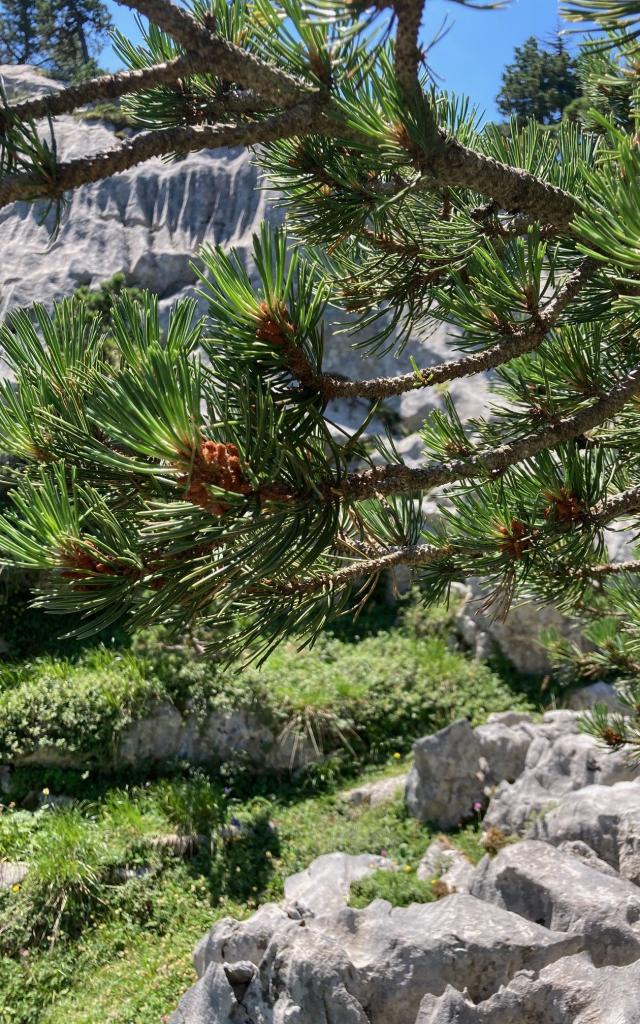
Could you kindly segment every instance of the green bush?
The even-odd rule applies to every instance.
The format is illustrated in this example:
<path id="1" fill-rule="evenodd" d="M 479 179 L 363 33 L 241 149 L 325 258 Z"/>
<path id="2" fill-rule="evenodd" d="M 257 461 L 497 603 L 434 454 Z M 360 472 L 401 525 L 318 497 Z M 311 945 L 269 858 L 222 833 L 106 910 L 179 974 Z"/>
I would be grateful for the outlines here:
<path id="1" fill-rule="evenodd" d="M 449 648 L 442 614 L 425 613 L 416 601 L 405 602 L 395 627 L 386 632 L 372 632 L 355 642 L 325 633 L 313 648 L 297 651 L 291 645 L 278 648 L 260 669 L 227 668 L 200 657 L 194 645 L 172 643 L 160 629 L 138 636 L 130 652 L 97 648 L 84 652 L 75 661 L 45 658 L 0 669 L 0 760 L 11 761 L 42 747 L 52 748 L 61 757 L 113 771 L 118 736 L 129 724 L 147 715 L 157 700 L 171 701 L 183 712 L 187 705 L 202 721 L 208 712 L 244 709 L 260 717 L 280 738 L 293 741 L 294 751 L 306 742 L 326 753 L 341 752 L 350 760 L 383 760 L 392 752 L 406 753 L 414 739 L 463 715 L 477 725 L 492 711 L 533 707 L 516 676 L 507 677 Z"/>
<path id="2" fill-rule="evenodd" d="M 357 882 L 351 886 L 349 903 L 352 907 L 363 908 L 369 905 L 373 900 L 380 899 L 387 900 L 395 906 L 407 906 L 413 903 L 421 903 L 430 902 L 435 899 L 434 891 L 430 881 L 420 881 L 410 867 L 404 870 L 378 870 L 368 877 Z"/>

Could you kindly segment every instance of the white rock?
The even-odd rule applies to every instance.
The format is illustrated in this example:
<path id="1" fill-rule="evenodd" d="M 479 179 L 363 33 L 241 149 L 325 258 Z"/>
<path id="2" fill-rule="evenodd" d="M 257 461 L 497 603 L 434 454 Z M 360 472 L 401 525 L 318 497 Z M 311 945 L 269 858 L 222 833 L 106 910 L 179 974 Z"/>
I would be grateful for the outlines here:
<path id="1" fill-rule="evenodd" d="M 28 872 L 28 863 L 19 861 L 13 862 L 12 861 L 0 860 L 0 890 L 9 889 L 13 886 L 21 884 Z"/>
<path id="2" fill-rule="evenodd" d="M 316 916 L 335 911 L 346 905 L 352 884 L 381 869 L 391 869 L 392 863 L 384 857 L 369 854 L 351 855 L 335 852 L 318 857 L 304 870 L 285 879 L 285 899 L 308 909 Z"/>
<path id="3" fill-rule="evenodd" d="M 424 881 L 435 879 L 439 880 L 449 893 L 466 893 L 470 891 L 473 875 L 475 870 L 474 866 L 464 854 L 443 837 L 435 840 L 431 843 L 419 864 L 416 873 L 418 879 Z"/>
<path id="4" fill-rule="evenodd" d="M 599 871 L 604 874 L 610 877 L 619 877 L 617 871 L 610 865 L 599 857 L 594 850 L 581 840 L 569 840 L 559 844 L 557 848 L 561 851 L 570 855 L 580 860 L 589 867 Z"/>
<path id="5" fill-rule="evenodd" d="M 569 854 L 546 843 L 531 840 L 505 846 L 494 858 L 486 856 L 475 871 L 471 886 L 472 895 L 557 931 L 574 933 L 582 936 L 596 966 L 628 964 L 640 958 L 640 889 L 626 880 L 616 877 L 608 877 Z"/>
<path id="6" fill-rule="evenodd" d="M 533 822 L 529 829 L 529 836 L 557 845 L 566 841 L 580 840 L 592 848 L 599 857 L 614 868 L 623 877 L 640 886 L 640 782 L 619 782 L 610 786 L 592 785 L 564 797 L 553 810 Z"/>
<path id="7" fill-rule="evenodd" d="M 530 972 L 522 972 L 503 990 L 477 1005 L 451 986 L 441 997 L 425 996 L 415 1024 L 639 1024 L 640 962 L 621 968 L 613 967 L 595 968 L 587 954 L 563 958 L 548 966 L 537 976 Z"/>
<path id="8" fill-rule="evenodd" d="M 342 798 L 348 803 L 355 806 L 367 805 L 372 807 L 385 802 L 392 801 L 405 789 L 408 773 L 404 773 L 368 783 L 345 792 Z"/>
<path id="9" fill-rule="evenodd" d="M 424 822 L 431 822 L 443 829 L 455 827 L 465 818 L 472 816 L 474 803 L 483 799 L 484 777 L 480 764 L 482 749 L 478 737 L 466 719 L 459 719 L 436 733 L 418 740 L 413 746 L 414 762 L 408 777 L 405 795 L 408 808 L 415 817 Z"/>
<path id="10" fill-rule="evenodd" d="M 485 825 L 509 833 L 522 833 L 536 816 L 546 813 L 567 793 L 594 784 L 612 785 L 620 781 L 630 780 L 637 775 L 622 752 L 612 753 L 606 750 L 592 737 L 578 732 L 578 712 L 558 711 L 544 716 L 543 724 L 535 729 L 535 735 L 527 752 L 524 771 L 514 783 L 502 782 L 493 796 L 485 817 Z"/>
<path id="11" fill-rule="evenodd" d="M 453 895 L 435 903 L 393 909 L 386 901 L 376 901 L 362 911 L 345 908 L 335 913 L 295 920 L 270 913 L 274 929 L 263 956 L 255 963 L 258 969 L 242 996 L 242 1007 L 229 1001 L 227 992 L 220 998 L 221 973 L 210 965 L 235 964 L 237 960 L 253 959 L 237 953 L 254 947 L 256 929 L 266 939 L 264 914 L 257 929 L 252 920 L 238 925 L 232 938 L 226 921 L 220 939 L 210 937 L 208 954 L 200 964 L 202 977 L 171 1019 L 176 1024 L 231 1024 L 240 1021 L 255 1024 L 403 1024 L 414 1019 L 425 991 L 441 994 L 449 983 L 457 988 L 467 987 L 473 1000 L 483 1000 L 524 968 L 537 971 L 557 958 L 576 951 L 580 937 L 561 935 L 467 895 Z M 249 942 L 242 944 L 241 934 L 244 928 L 252 934 Z"/>
<path id="12" fill-rule="evenodd" d="M 478 813 L 475 806 L 484 804 L 486 791 L 504 779 L 516 779 L 523 770 L 528 749 L 537 731 L 526 715 L 524 720 L 511 723 L 494 720 L 473 730 L 466 719 L 460 719 L 436 733 L 418 740 L 413 746 L 414 762 L 408 777 L 405 797 L 411 813 L 422 821 L 429 821 L 444 829 L 454 827 Z"/>

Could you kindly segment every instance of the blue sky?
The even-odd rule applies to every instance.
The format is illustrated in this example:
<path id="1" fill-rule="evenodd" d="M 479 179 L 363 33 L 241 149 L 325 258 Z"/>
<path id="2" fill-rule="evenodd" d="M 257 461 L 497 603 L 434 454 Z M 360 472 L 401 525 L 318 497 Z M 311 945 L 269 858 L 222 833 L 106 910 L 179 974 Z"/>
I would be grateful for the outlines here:
<path id="1" fill-rule="evenodd" d="M 495 11 L 478 11 L 444 0 L 427 0 L 424 21 L 424 40 L 428 41 L 437 31 L 446 17 L 450 26 L 449 32 L 432 51 L 430 64 L 438 76 L 441 87 L 470 95 L 490 119 L 496 116 L 495 97 L 499 90 L 503 67 L 512 59 L 515 47 L 532 34 L 544 40 L 554 34 L 562 24 L 557 12 L 558 0 L 514 0 L 506 9 Z M 134 17 L 130 11 L 109 0 L 109 5 L 118 28 L 134 41 L 138 38 Z M 113 70 L 118 66 L 111 50 L 108 46 L 102 57 L 102 65 Z"/>

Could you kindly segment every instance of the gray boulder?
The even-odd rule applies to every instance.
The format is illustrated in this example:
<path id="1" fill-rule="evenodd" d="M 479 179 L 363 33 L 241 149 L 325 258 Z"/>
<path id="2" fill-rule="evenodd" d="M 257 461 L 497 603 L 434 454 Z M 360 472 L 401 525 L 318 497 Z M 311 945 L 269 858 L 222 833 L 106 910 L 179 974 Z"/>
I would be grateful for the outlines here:
<path id="1" fill-rule="evenodd" d="M 584 687 L 570 691 L 565 702 L 566 708 L 578 711 L 588 710 L 598 705 L 605 705 L 611 712 L 623 713 L 625 709 L 614 686 L 603 681 L 599 681 Z"/>
<path id="2" fill-rule="evenodd" d="M 640 958 L 640 889 L 626 880 L 616 877 L 607 877 L 565 852 L 539 841 L 525 841 L 504 847 L 495 858 L 486 856 L 475 871 L 471 886 L 472 895 L 557 931 L 580 934 L 596 966 L 628 964 Z"/>
<path id="3" fill-rule="evenodd" d="M 436 733 L 418 740 L 413 746 L 414 762 L 407 780 L 405 798 L 411 813 L 422 821 L 429 821 L 444 829 L 454 827 L 477 812 L 475 805 L 484 805 L 487 793 L 503 779 L 516 779 L 523 769 L 528 748 L 535 734 L 535 728 L 528 715 L 516 715 L 505 720 L 499 716 L 492 716 L 488 723 L 473 730 L 467 719 L 460 719 Z"/>
<path id="4" fill-rule="evenodd" d="M 434 840 L 429 846 L 416 871 L 417 878 L 422 881 L 437 880 L 441 883 L 442 891 L 446 890 L 450 893 L 470 893 L 472 879 L 475 870 L 474 866 L 464 854 L 444 837 Z"/>
<path id="5" fill-rule="evenodd" d="M 460 989 L 466 986 L 474 1001 L 485 999 L 522 969 L 538 971 L 554 960 L 578 950 L 581 939 L 576 936 L 561 935 L 467 895 L 453 895 L 435 903 L 393 909 L 386 901 L 376 901 L 362 911 L 349 908 L 319 916 L 291 917 L 281 908 L 268 908 L 243 923 L 221 922 L 208 938 L 206 949 L 201 946 L 198 967 L 200 979 L 172 1017 L 173 1024 L 230 1024 L 243 1021 L 259 1024 L 403 1024 L 414 1019 L 425 992 L 442 993 L 448 984 Z M 241 961 L 241 1000 L 223 988 L 223 971 L 237 978 L 236 965 Z M 258 967 L 248 984 L 248 961 Z"/>
<path id="6" fill-rule="evenodd" d="M 528 833 L 531 837 L 540 839 L 555 845 L 570 841 L 580 840 L 588 846 L 604 861 L 617 871 L 623 877 L 640 886 L 640 781 L 618 783 L 610 786 L 593 785 L 566 795 L 553 810 L 531 823 Z"/>
<path id="7" fill-rule="evenodd" d="M 639 1024 L 640 961 L 624 967 L 595 967 L 586 953 L 561 959 L 545 968 L 538 976 L 528 971 L 518 974 L 509 985 L 486 1001 L 476 1005 L 460 991 L 451 987 L 441 996 L 426 995 L 423 1000 L 415 1024 Z"/>
<path id="8" fill-rule="evenodd" d="M 631 767 L 623 752 L 608 752 L 593 738 L 578 731 L 579 712 L 558 711 L 546 714 L 542 724 L 535 729 L 535 736 L 528 749 L 522 774 L 513 783 L 501 782 L 491 800 L 485 819 L 485 826 L 497 828 L 506 833 L 523 833 L 533 819 L 551 809 L 566 793 L 596 784 L 610 786 L 620 781 L 630 780 L 636 777 L 637 769 Z"/>
<path id="9" fill-rule="evenodd" d="M 408 776 L 408 772 L 368 783 L 343 793 L 342 797 L 348 803 L 354 806 L 375 806 L 381 803 L 392 801 L 405 789 Z"/>
<path id="10" fill-rule="evenodd" d="M 407 780 L 405 795 L 407 805 L 412 814 L 420 820 L 434 823 L 440 828 L 452 828 L 473 814 L 474 803 L 483 799 L 485 780 L 480 764 L 482 750 L 480 742 L 467 719 L 459 719 L 440 731 L 419 740 L 413 745 L 414 761 Z"/>
<path id="11" fill-rule="evenodd" d="M 316 916 L 338 910 L 347 904 L 351 885 L 380 869 L 392 869 L 392 864 L 386 858 L 369 854 L 351 855 L 335 852 L 318 857 L 304 870 L 285 879 L 285 899 L 309 909 Z"/>

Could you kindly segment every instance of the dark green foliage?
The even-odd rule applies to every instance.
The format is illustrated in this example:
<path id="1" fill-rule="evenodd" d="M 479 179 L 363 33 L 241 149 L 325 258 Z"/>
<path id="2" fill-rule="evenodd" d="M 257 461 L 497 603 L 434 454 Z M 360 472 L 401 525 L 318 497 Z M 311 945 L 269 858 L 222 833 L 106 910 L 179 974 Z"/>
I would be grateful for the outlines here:
<path id="1" fill-rule="evenodd" d="M 507 118 L 513 117 L 521 124 L 531 118 L 542 124 L 554 124 L 561 120 L 564 109 L 581 96 L 582 91 L 576 62 L 559 35 L 548 47 L 543 47 L 533 35 L 527 39 L 522 46 L 516 47 L 514 61 L 504 70 L 501 90 L 497 98 L 498 109 Z"/>
<path id="2" fill-rule="evenodd" d="M 395 906 L 407 906 L 412 903 L 420 903 L 431 902 L 436 898 L 430 881 L 419 881 L 409 866 L 407 868 L 394 871 L 382 870 L 377 871 L 367 878 L 353 884 L 351 888 L 350 905 L 357 908 L 367 907 L 374 899 L 386 899 Z"/>
<path id="3" fill-rule="evenodd" d="M 3 0 L 0 4 L 0 63 L 33 64 L 54 76 L 67 80 L 79 81 L 97 73 L 96 55 L 100 52 L 112 23 L 107 7 L 101 0 Z"/>
<path id="4" fill-rule="evenodd" d="M 312 651 L 299 652 L 288 646 L 273 654 L 261 670 L 223 667 L 199 656 L 188 642 L 177 646 L 159 631 L 137 637 L 132 652 L 96 648 L 85 652 L 75 661 L 46 658 L 0 668 L 0 761 L 9 761 L 42 747 L 53 748 L 62 759 L 108 774 L 119 769 L 115 756 L 119 734 L 133 722 L 146 716 L 159 701 L 170 701 L 183 711 L 187 705 L 202 719 L 211 711 L 248 710 L 264 721 L 277 737 L 316 743 L 328 753 L 338 753 L 346 770 L 355 761 L 382 761 L 396 752 L 407 752 L 414 739 L 464 714 L 477 724 L 492 710 L 532 706 L 518 679 L 507 683 L 485 666 L 449 649 L 443 618 L 428 614 L 416 600 L 407 603 L 399 625 L 387 632 L 371 633 L 357 642 L 324 636 Z"/>

